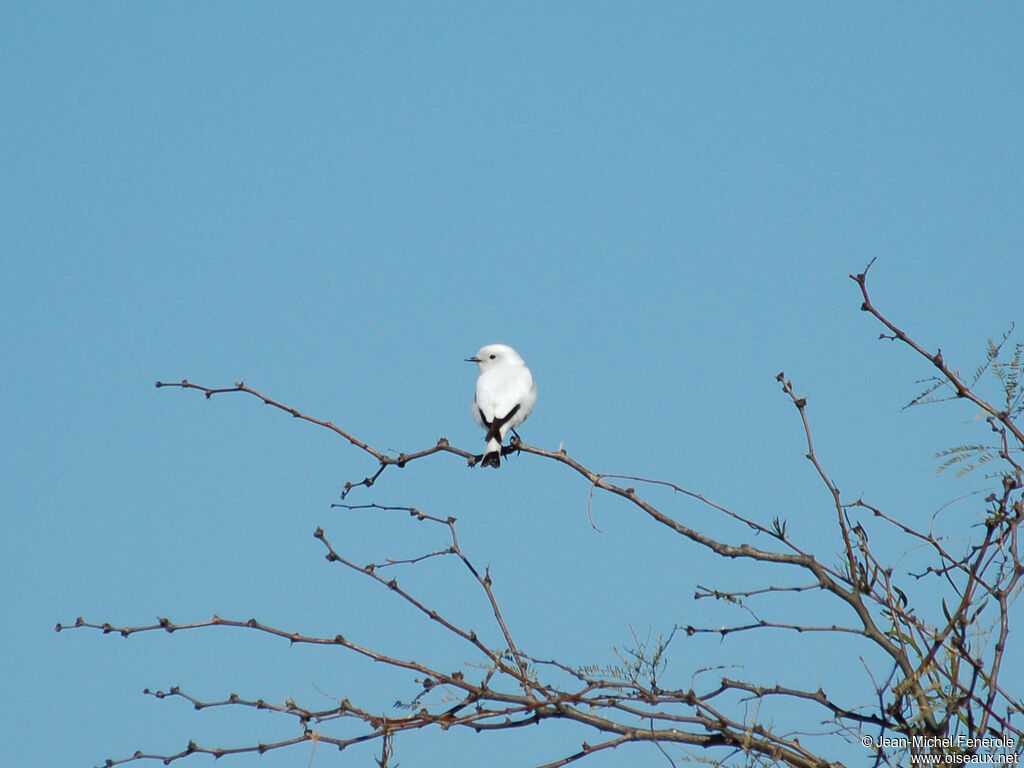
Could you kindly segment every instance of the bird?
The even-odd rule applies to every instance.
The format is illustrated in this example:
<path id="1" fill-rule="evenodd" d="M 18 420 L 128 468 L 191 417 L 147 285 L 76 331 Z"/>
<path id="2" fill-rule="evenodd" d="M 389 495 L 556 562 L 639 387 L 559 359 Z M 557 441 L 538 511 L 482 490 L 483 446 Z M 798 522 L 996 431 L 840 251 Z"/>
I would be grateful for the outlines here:
<path id="1" fill-rule="evenodd" d="M 502 442 L 509 431 L 515 432 L 515 428 L 523 423 L 533 410 L 537 397 L 537 387 L 531 372 L 515 349 L 505 344 L 488 344 L 465 361 L 477 363 L 480 373 L 477 380 L 475 398 L 473 404 L 473 416 L 477 423 L 486 430 L 486 448 L 481 461 L 483 466 L 499 467 L 502 453 Z"/>

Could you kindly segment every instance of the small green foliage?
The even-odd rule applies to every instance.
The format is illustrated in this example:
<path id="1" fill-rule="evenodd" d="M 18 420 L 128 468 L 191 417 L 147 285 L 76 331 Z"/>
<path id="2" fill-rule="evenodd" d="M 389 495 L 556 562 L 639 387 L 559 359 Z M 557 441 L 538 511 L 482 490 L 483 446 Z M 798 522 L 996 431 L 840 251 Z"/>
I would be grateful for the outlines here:
<path id="1" fill-rule="evenodd" d="M 976 368 L 969 385 L 972 389 L 990 373 L 998 381 L 1001 391 L 1000 400 L 992 399 L 992 403 L 1002 401 L 1003 406 L 1000 418 L 1004 416 L 1011 421 L 1016 420 L 1024 411 L 1024 343 L 1016 344 L 1011 355 L 1005 360 L 1005 347 L 1015 328 L 1012 323 L 999 342 L 988 339 L 985 360 Z M 937 452 L 934 457 L 942 462 L 936 471 L 940 473 L 955 466 L 957 477 L 961 477 L 978 468 L 1000 457 L 1001 445 L 993 444 L 961 444 Z M 933 377 L 923 381 L 929 382 L 929 388 L 915 398 L 907 407 L 932 402 L 954 399 L 956 395 L 943 398 L 932 398 L 931 393 L 944 386 L 951 387 L 950 383 L 944 379 Z M 977 417 L 983 418 L 987 415 L 983 410 Z"/>
<path id="2" fill-rule="evenodd" d="M 961 477 L 980 466 L 996 458 L 997 446 L 983 444 L 964 444 L 945 449 L 936 453 L 934 458 L 943 460 L 936 473 L 940 473 L 954 466 L 958 466 L 956 476 Z"/>

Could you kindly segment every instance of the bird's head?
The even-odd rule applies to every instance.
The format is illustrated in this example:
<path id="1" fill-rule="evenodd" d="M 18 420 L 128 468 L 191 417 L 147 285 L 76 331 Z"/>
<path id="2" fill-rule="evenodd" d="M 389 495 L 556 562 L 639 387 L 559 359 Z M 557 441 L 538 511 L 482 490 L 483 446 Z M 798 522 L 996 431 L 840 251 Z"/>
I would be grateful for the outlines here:
<path id="1" fill-rule="evenodd" d="M 494 366 L 506 364 L 523 364 L 524 362 L 520 355 L 510 346 L 503 344 L 491 344 L 483 347 L 472 357 L 466 358 L 466 361 L 477 363 L 481 371 Z"/>

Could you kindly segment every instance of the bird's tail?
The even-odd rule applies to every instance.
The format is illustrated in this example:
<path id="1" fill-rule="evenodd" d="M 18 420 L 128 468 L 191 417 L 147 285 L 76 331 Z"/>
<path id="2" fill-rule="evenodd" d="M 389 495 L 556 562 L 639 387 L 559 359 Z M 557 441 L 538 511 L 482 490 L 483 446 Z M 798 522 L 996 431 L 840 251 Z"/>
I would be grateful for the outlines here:
<path id="1" fill-rule="evenodd" d="M 487 442 L 486 449 L 482 461 L 482 466 L 492 466 L 496 468 L 500 466 L 501 448 L 501 444 L 499 440 L 491 437 Z"/>
<path id="2" fill-rule="evenodd" d="M 520 404 L 516 404 L 505 416 L 487 421 L 481 409 L 480 414 L 483 423 L 487 426 L 486 449 L 482 461 L 483 466 L 499 467 L 502 449 L 501 442 L 503 435 L 503 430 L 516 413 L 520 410 Z"/>

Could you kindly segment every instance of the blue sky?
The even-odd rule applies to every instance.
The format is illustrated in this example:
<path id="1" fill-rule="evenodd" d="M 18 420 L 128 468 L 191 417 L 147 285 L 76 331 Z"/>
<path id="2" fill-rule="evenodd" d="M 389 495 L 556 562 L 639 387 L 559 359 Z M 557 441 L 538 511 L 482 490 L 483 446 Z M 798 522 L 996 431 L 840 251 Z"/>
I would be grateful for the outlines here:
<path id="1" fill-rule="evenodd" d="M 521 434 L 529 444 L 566 450 L 593 469 L 668 479 L 759 519 L 783 516 L 807 546 L 828 554 L 829 500 L 805 460 L 799 421 L 773 377 L 784 369 L 808 400 L 820 455 L 843 490 L 920 521 L 952 497 L 987 486 L 984 477 L 935 476 L 934 451 L 985 437 L 957 407 L 901 410 L 930 370 L 906 350 L 881 342 L 848 275 L 869 263 L 876 305 L 966 371 L 982 360 L 985 341 L 1021 320 L 1024 172 L 1021 149 L 1024 10 L 1012 4 L 570 3 L 50 4 L 7 4 L 0 31 L 0 162 L 2 483 L 3 674 L 0 714 L 12 737 L 4 751 L 12 765 L 92 765 L 142 749 L 176 752 L 190 738 L 223 746 L 293 734 L 288 725 L 251 712 L 200 713 L 140 693 L 177 684 L 203 698 L 292 696 L 317 707 L 346 694 L 386 707 L 412 684 L 346 656 L 231 631 L 118 638 L 52 629 L 79 616 L 127 624 L 226 616 L 351 637 L 458 666 L 466 656 L 378 591 L 326 563 L 311 533 L 318 524 L 358 561 L 407 556 L 444 544 L 443 533 L 397 518 L 332 510 L 342 485 L 374 470 L 368 457 L 329 434 L 243 398 L 154 389 L 156 379 L 249 385 L 395 453 L 428 447 L 442 434 L 467 450 L 483 444 L 468 410 L 476 371 L 462 360 L 490 341 L 514 344 L 536 373 L 541 398 Z M 523 455 L 496 472 L 470 471 L 443 454 L 386 474 L 378 486 L 351 498 L 457 515 L 464 547 L 491 571 L 523 647 L 573 663 L 612 663 L 631 633 L 718 619 L 690 598 L 695 585 L 749 584 L 758 575 L 710 558 L 609 498 L 598 498 L 587 522 L 587 485 L 560 467 Z M 397 745 L 402 765 L 528 765 L 562 757 L 588 735 L 552 726 L 526 738 L 416 735 Z M 686 681 L 697 667 L 746 659 L 749 675 L 805 680 L 808 657 L 835 665 L 826 644 L 793 653 L 793 638 L 762 634 L 753 659 L 741 642 L 681 645 L 670 669 Z M 477 595 L 450 570 L 432 565 L 402 577 L 441 607 L 487 622 Z M 680 498 L 651 492 L 672 514 L 736 541 L 748 536 Z M 340 764 L 327 748 L 266 755 L 259 765 Z M 592 759 L 593 766 L 664 758 L 641 746 Z"/>

